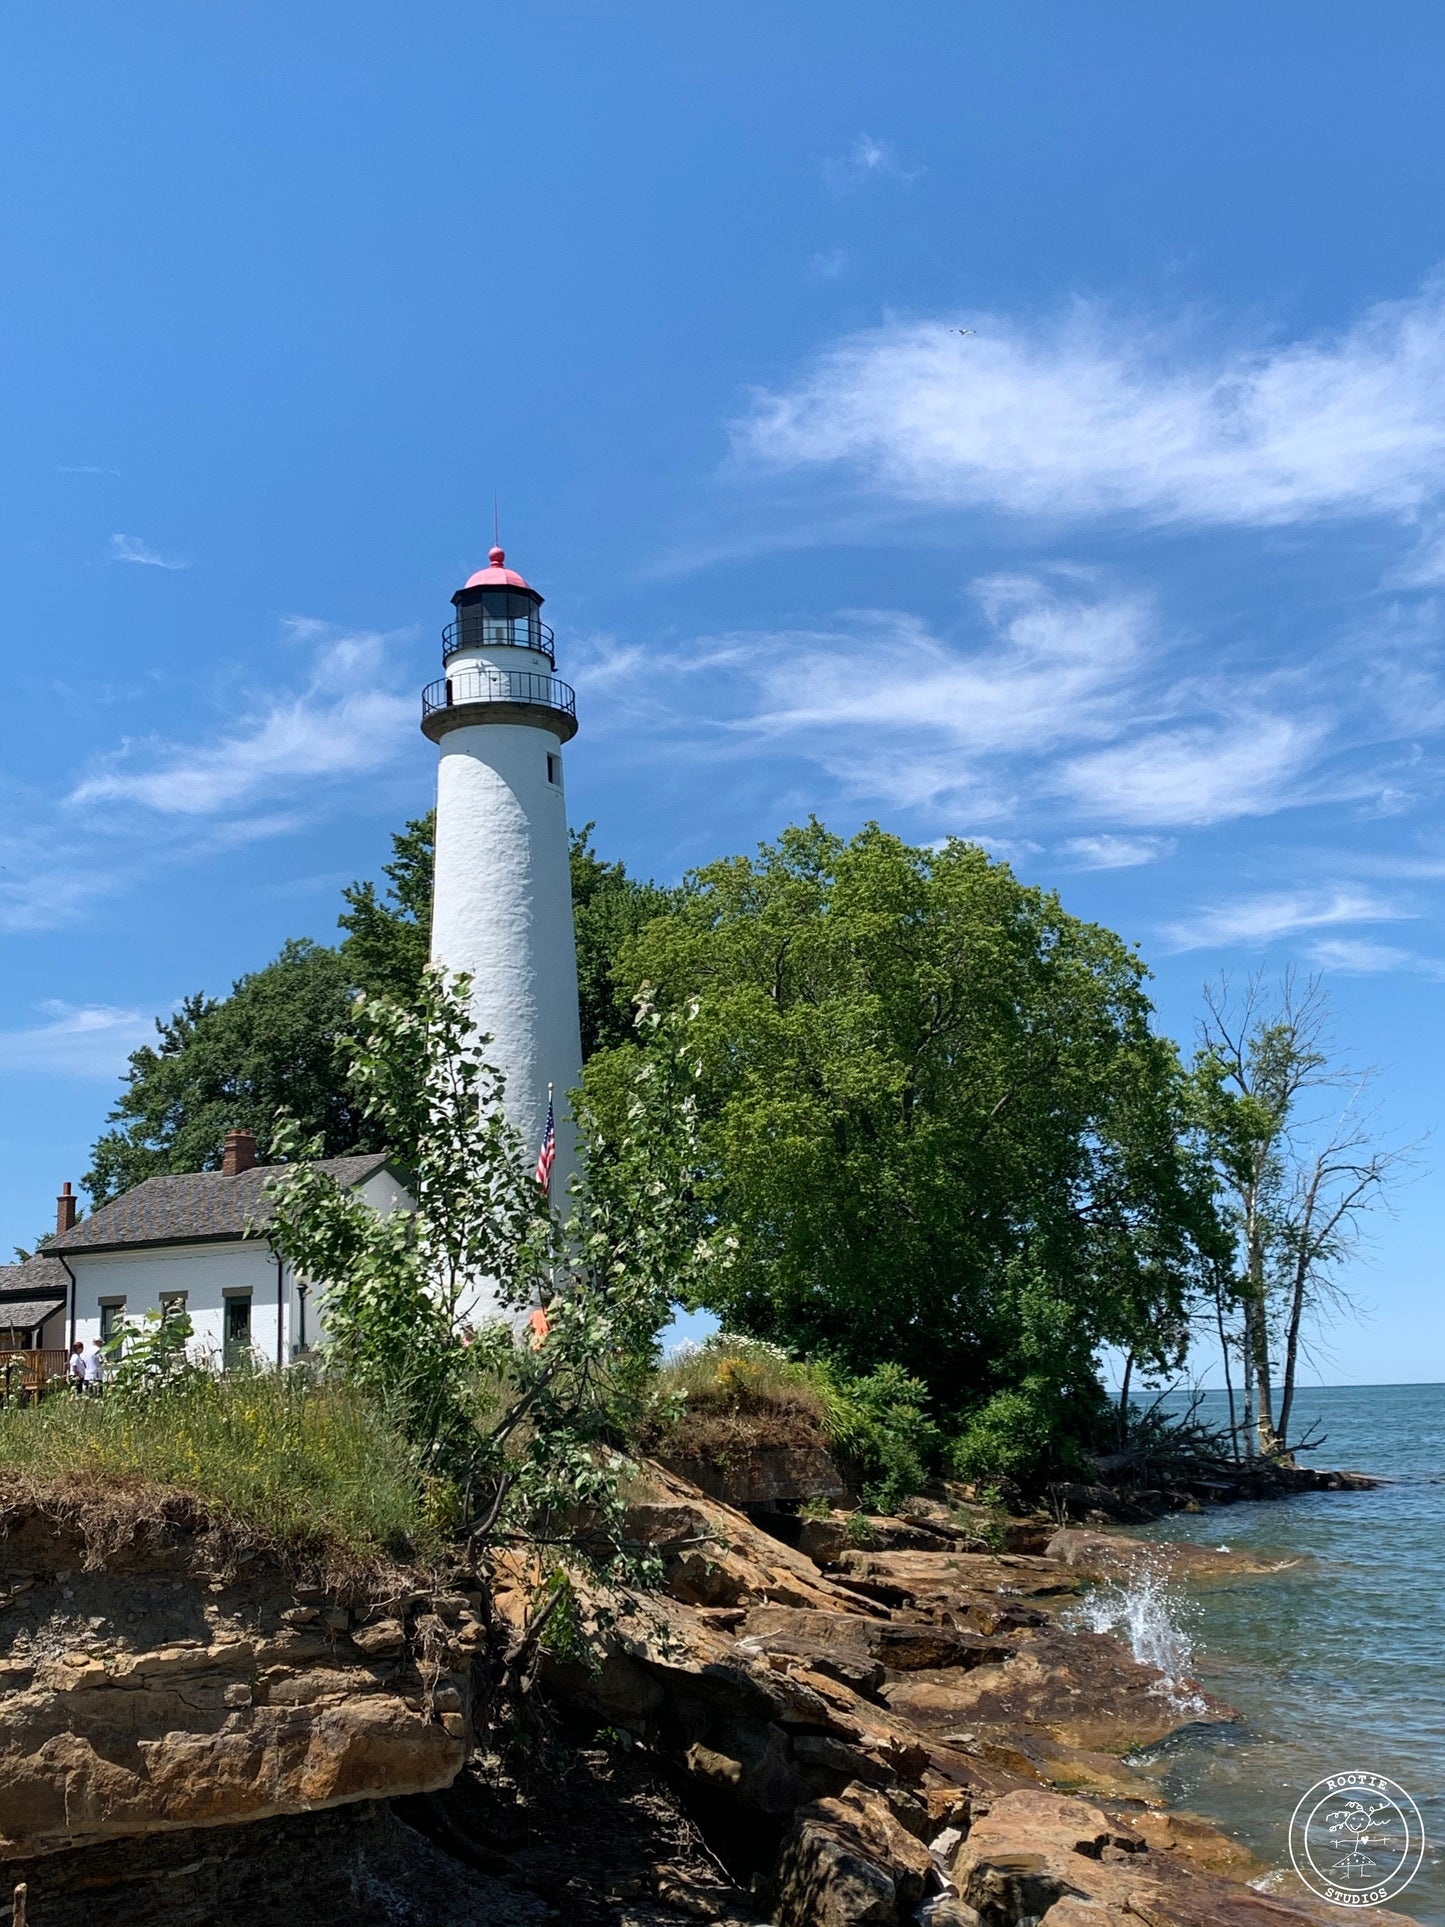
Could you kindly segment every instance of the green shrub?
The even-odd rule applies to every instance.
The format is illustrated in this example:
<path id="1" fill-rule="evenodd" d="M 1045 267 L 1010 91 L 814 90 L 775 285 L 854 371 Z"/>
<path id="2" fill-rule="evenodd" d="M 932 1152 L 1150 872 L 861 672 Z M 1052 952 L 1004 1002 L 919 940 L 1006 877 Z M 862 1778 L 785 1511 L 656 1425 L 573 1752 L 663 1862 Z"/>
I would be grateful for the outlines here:
<path id="1" fill-rule="evenodd" d="M 861 1495 L 865 1504 L 879 1512 L 891 1512 L 924 1485 L 942 1443 L 939 1429 L 927 1414 L 927 1388 L 896 1364 L 884 1363 L 864 1377 L 829 1376 L 835 1392 L 833 1419 L 835 1440 L 859 1466 L 866 1478 Z"/>
<path id="2" fill-rule="evenodd" d="M 1026 1487 L 1035 1486 L 1051 1474 L 1072 1467 L 1072 1457 L 1065 1443 L 1070 1429 L 1057 1388 L 1035 1379 L 1025 1379 L 1018 1387 L 997 1392 L 972 1414 L 948 1452 L 953 1470 L 960 1478 L 977 1483 L 1001 1476 Z"/>

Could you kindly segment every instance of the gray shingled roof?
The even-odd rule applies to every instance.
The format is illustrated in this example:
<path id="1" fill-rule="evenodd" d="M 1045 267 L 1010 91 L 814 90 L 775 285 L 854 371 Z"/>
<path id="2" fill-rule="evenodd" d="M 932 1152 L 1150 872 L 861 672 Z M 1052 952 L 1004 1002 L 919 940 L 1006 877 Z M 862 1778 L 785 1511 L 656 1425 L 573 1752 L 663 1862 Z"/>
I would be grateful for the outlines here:
<path id="1" fill-rule="evenodd" d="M 154 1177 L 142 1182 L 53 1240 L 46 1249 L 65 1252 L 115 1249 L 133 1246 L 240 1239 L 249 1225 L 264 1226 L 272 1214 L 272 1205 L 264 1184 L 284 1166 L 258 1166 L 234 1176 L 213 1172 Z M 318 1160 L 316 1167 L 347 1187 L 356 1186 L 388 1163 L 385 1153 Z"/>
<path id="2" fill-rule="evenodd" d="M 40 1253 L 21 1264 L 0 1266 L 0 1328 L 24 1325 L 27 1321 L 19 1316 L 18 1312 L 43 1302 L 47 1311 L 29 1322 L 37 1323 L 54 1308 L 56 1301 L 65 1299 L 68 1288 L 68 1276 L 58 1260 Z"/>
<path id="3" fill-rule="evenodd" d="M 49 1297 L 38 1300 L 8 1300 L 0 1297 L 0 1330 L 33 1331 L 53 1315 L 65 1308 L 64 1298 Z"/>

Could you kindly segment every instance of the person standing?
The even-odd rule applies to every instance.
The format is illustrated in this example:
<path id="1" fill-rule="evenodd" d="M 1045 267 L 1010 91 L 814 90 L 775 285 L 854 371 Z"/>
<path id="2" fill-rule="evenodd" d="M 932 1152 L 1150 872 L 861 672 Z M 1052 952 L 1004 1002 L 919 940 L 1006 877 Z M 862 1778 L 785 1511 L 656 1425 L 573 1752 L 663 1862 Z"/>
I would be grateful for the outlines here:
<path id="1" fill-rule="evenodd" d="M 83 1342 L 77 1339 L 72 1342 L 66 1371 L 67 1381 L 70 1389 L 78 1395 L 85 1391 L 88 1379 L 88 1375 Z"/>
<path id="2" fill-rule="evenodd" d="M 85 1360 L 86 1382 L 86 1390 L 92 1396 L 99 1397 L 103 1390 L 105 1371 L 105 1361 L 100 1339 L 91 1340 L 91 1349 Z"/>

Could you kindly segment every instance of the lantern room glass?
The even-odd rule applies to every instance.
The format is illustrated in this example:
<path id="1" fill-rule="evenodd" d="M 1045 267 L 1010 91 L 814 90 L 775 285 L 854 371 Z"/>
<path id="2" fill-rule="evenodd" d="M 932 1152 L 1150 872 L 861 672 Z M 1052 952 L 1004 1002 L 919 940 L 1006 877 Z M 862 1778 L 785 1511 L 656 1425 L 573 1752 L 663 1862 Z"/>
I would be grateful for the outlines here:
<path id="1" fill-rule="evenodd" d="M 458 611 L 455 646 L 464 648 L 509 647 L 540 649 L 544 647 L 538 604 L 534 598 L 508 589 L 487 589 L 479 598 L 460 607 Z"/>

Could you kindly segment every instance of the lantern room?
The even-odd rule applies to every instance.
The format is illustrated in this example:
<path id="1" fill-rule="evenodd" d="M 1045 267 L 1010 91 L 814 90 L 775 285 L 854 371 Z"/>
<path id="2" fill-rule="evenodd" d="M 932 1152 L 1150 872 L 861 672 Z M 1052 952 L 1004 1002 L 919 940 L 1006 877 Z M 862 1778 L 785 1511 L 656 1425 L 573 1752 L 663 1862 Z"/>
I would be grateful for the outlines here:
<path id="1" fill-rule="evenodd" d="M 475 572 L 451 598 L 458 615 L 443 632 L 443 662 L 460 651 L 491 651 L 498 648 L 531 650 L 545 657 L 550 668 L 554 662 L 553 631 L 539 618 L 543 598 L 519 573 L 505 566 L 505 551 L 495 546 L 489 553 L 489 567 Z"/>

